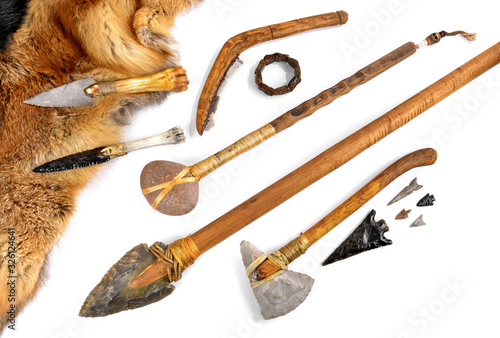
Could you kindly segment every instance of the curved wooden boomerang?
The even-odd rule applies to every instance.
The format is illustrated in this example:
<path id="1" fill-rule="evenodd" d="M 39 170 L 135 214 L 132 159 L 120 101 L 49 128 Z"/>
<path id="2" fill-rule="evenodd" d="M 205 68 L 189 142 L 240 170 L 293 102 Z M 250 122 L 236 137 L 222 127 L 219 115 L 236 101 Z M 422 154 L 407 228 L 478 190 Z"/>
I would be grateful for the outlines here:
<path id="1" fill-rule="evenodd" d="M 334 26 L 347 23 L 348 15 L 345 11 L 338 11 L 336 12 L 328 13 L 294 20 L 282 23 L 262 27 L 243 32 L 230 38 L 224 45 L 218 55 L 207 78 L 198 103 L 196 125 L 198 133 L 202 135 L 209 121 L 211 116 L 216 110 L 219 99 L 218 92 L 227 74 L 229 69 L 236 61 L 241 53 L 247 49 L 257 44 L 264 42 L 281 38 L 314 29 Z"/>

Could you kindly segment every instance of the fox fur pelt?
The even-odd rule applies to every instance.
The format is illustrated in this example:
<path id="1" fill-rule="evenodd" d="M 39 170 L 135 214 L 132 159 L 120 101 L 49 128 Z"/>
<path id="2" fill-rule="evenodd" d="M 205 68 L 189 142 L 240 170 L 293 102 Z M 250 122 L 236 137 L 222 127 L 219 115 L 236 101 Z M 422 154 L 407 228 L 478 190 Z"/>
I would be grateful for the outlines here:
<path id="1" fill-rule="evenodd" d="M 128 122 L 130 115 L 139 108 L 160 101 L 166 94 L 110 95 L 92 106 L 73 108 L 44 108 L 23 104 L 24 100 L 47 90 L 82 78 L 91 77 L 97 81 L 117 80 L 155 73 L 177 64 L 178 56 L 170 31 L 177 16 L 203 0 L 36 0 L 26 1 L 1 0 L 0 105 L 0 326 L 4 327 L 9 323 L 7 313 L 13 304 L 17 314 L 35 295 L 41 283 L 48 255 L 67 227 L 68 221 L 76 208 L 75 201 L 78 193 L 95 172 L 94 167 L 49 174 L 32 173 L 33 168 L 57 158 L 88 149 L 121 141 L 122 126 Z M 12 257 L 15 257 L 15 272 L 17 276 L 14 301 L 9 301 L 7 279 L 11 272 Z M 9 255 L 13 243 L 15 247 L 15 255 Z"/>

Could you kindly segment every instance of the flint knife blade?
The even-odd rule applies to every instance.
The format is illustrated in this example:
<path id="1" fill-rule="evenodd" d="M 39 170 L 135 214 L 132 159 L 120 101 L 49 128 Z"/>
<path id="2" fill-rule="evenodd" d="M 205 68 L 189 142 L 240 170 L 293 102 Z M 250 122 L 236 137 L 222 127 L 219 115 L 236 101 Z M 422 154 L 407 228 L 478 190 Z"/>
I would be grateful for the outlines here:
<path id="1" fill-rule="evenodd" d="M 48 162 L 32 170 L 37 173 L 48 173 L 59 172 L 74 169 L 82 168 L 99 164 L 107 162 L 113 158 L 109 155 L 102 154 L 105 147 L 99 147 L 94 149 L 89 150 L 75 154 L 70 155 Z"/>
<path id="2" fill-rule="evenodd" d="M 71 107 L 90 106 L 97 100 L 85 94 L 84 90 L 88 87 L 96 83 L 96 81 L 91 78 L 84 78 L 86 79 L 79 80 L 51 89 L 24 101 L 24 103 L 42 107 Z"/>

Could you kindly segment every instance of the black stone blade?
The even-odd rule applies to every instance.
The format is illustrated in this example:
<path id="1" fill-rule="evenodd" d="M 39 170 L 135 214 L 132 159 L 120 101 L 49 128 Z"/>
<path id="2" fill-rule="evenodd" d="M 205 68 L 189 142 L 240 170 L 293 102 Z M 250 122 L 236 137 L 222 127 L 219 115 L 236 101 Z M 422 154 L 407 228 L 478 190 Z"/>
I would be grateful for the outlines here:
<path id="1" fill-rule="evenodd" d="M 168 277 L 163 278 L 136 289 L 132 289 L 129 285 L 133 280 L 157 259 L 149 250 L 147 244 L 140 244 L 125 254 L 106 274 L 101 281 L 90 293 L 81 308 L 79 316 L 86 317 L 101 317 L 117 313 L 126 310 L 135 309 L 158 301 L 168 296 L 174 291 L 175 287 L 169 282 Z"/>
<path id="2" fill-rule="evenodd" d="M 32 170 L 37 173 L 48 173 L 57 172 L 75 169 L 82 168 L 99 164 L 107 162 L 111 159 L 110 156 L 104 155 L 101 154 L 101 150 L 105 147 L 99 147 L 97 148 L 78 153 L 70 155 L 51 161 L 40 166 Z"/>
<path id="3" fill-rule="evenodd" d="M 375 221 L 375 210 L 372 210 L 363 221 L 348 237 L 322 264 L 324 266 L 350 257 L 369 250 L 392 244 L 392 240 L 385 238 L 384 233 L 390 230 L 384 220 Z"/>
<path id="4" fill-rule="evenodd" d="M 428 193 L 421 199 L 417 202 L 417 206 L 421 207 L 428 206 L 433 206 L 435 201 L 436 201 L 434 195 L 431 195 Z"/>

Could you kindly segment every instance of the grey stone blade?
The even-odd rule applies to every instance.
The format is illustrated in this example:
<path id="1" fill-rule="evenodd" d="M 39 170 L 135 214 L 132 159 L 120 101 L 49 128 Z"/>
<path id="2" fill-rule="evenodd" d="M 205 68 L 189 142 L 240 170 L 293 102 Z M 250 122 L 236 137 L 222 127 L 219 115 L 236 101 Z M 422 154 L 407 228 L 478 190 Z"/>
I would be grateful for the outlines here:
<path id="1" fill-rule="evenodd" d="M 257 300 L 263 318 L 267 320 L 272 319 L 287 314 L 299 306 L 307 297 L 311 290 L 315 280 L 307 275 L 288 270 L 277 277 L 253 289 L 254 295 Z M 240 246 L 243 261 L 245 268 L 263 253 L 249 242 L 243 241 Z"/>
<path id="2" fill-rule="evenodd" d="M 419 227 L 425 225 L 426 225 L 426 224 L 423 219 L 423 215 L 421 215 L 409 226 L 412 227 Z"/>
<path id="3" fill-rule="evenodd" d="M 69 107 L 90 106 L 96 101 L 84 93 L 84 89 L 97 82 L 89 77 L 81 80 L 75 81 L 49 90 L 24 101 L 24 103 L 44 107 Z"/>
<path id="4" fill-rule="evenodd" d="M 414 178 L 407 187 L 403 188 L 401 192 L 391 200 L 388 204 L 388 206 L 408 196 L 414 192 L 422 188 L 424 186 L 417 183 L 417 178 Z"/>
<path id="5" fill-rule="evenodd" d="M 159 301 L 172 293 L 175 287 L 169 282 L 167 276 L 137 289 L 133 289 L 129 286 L 132 281 L 150 265 L 158 259 L 149 250 L 147 244 L 140 244 L 125 254 L 106 274 L 101 281 L 90 293 L 81 308 L 79 315 L 83 317 L 101 317 L 127 310 L 138 308 Z"/>
<path id="6" fill-rule="evenodd" d="M 369 250 L 392 244 L 392 241 L 384 236 L 385 232 L 390 230 L 384 220 L 375 221 L 375 212 L 373 209 L 363 221 L 348 237 L 322 264 L 324 266 Z"/>
<path id="7" fill-rule="evenodd" d="M 78 153 L 70 155 L 48 162 L 32 170 L 38 173 L 45 173 L 58 172 L 68 170 L 81 168 L 99 164 L 107 162 L 111 159 L 110 156 L 104 155 L 101 154 L 101 150 L 105 147 L 99 147 L 97 148 Z"/>

